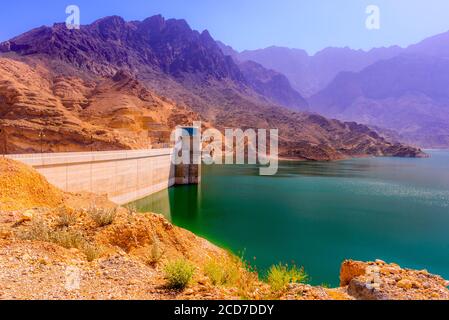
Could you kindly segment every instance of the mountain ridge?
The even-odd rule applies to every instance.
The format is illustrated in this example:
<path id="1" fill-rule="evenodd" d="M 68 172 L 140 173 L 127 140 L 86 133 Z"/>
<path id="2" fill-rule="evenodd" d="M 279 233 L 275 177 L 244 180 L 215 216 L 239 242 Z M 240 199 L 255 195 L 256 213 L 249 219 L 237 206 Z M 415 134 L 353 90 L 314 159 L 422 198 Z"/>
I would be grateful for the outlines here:
<path id="1" fill-rule="evenodd" d="M 449 148 L 449 130 L 448 105 L 449 79 L 445 76 L 448 72 L 446 61 L 449 57 L 449 32 L 444 32 L 403 48 L 396 46 L 377 48 L 366 51 L 347 48 L 326 48 L 311 56 L 302 50 L 274 47 L 253 51 L 233 52 L 234 59 L 243 60 L 253 60 L 267 67 L 284 73 L 295 88 L 306 96 L 309 103 L 309 111 L 318 113 L 344 121 L 355 121 L 378 129 L 382 132 L 389 132 L 388 136 L 401 137 L 402 141 L 427 148 Z"/>
<path id="2" fill-rule="evenodd" d="M 448 59 L 449 55 L 449 32 L 428 39 L 404 49 L 402 53 L 390 59 L 380 60 L 358 72 L 342 72 L 325 88 L 313 96 L 309 100 L 313 110 L 327 116 L 333 117 L 346 121 L 355 121 L 396 131 L 407 142 L 429 148 L 449 148 L 449 79 L 447 75 L 449 71 Z"/>
<path id="3" fill-rule="evenodd" d="M 39 78 L 46 78 L 39 74 L 33 76 L 37 86 L 42 86 L 57 106 L 51 105 L 83 123 L 90 123 L 103 127 L 96 130 L 112 137 L 109 141 L 119 141 L 118 146 L 128 148 L 145 143 L 145 134 L 153 134 L 145 125 L 144 119 L 150 117 L 154 123 L 161 121 L 165 130 L 172 128 L 179 109 L 183 120 L 197 119 L 221 129 L 228 127 L 241 128 L 278 128 L 280 132 L 280 156 L 314 160 L 333 160 L 353 156 L 376 155 L 420 156 L 420 150 L 388 141 L 376 135 L 366 127 L 326 119 L 317 115 L 294 112 L 264 96 L 259 92 L 274 92 L 264 88 L 265 83 L 259 81 L 261 77 L 271 73 L 265 69 L 253 79 L 253 86 L 260 85 L 258 90 L 249 85 L 242 71 L 232 58 L 223 54 L 216 42 L 207 31 L 201 33 L 190 28 L 185 20 L 165 19 L 161 16 L 154 16 L 144 20 L 127 22 L 122 18 L 114 16 L 101 19 L 78 30 L 69 30 L 62 24 L 56 24 L 52 27 L 41 27 L 16 37 L 1 45 L 5 69 L 10 64 L 19 63 L 24 72 L 33 73 L 37 66 L 48 79 L 41 85 Z M 30 94 L 25 88 L 19 92 L 20 101 L 10 100 L 1 104 L 3 110 L 17 109 L 16 116 L 25 119 L 25 124 L 38 130 L 43 124 L 34 110 L 41 108 L 35 102 L 36 89 Z M 79 97 L 55 95 L 54 83 L 57 79 L 78 84 Z M 125 87 L 118 91 L 113 79 L 120 72 L 131 75 L 131 87 Z M 17 73 L 10 73 L 9 77 L 0 80 L 6 89 L 16 77 L 21 76 Z M 90 144 L 86 134 L 79 138 L 79 148 L 87 148 Z M 11 116 L 8 123 L 11 131 L 20 120 Z M 137 95 L 132 88 L 140 85 L 143 95 Z M 156 97 L 157 103 L 145 100 L 149 96 Z M 121 140 L 137 142 L 122 144 Z M 72 101 L 78 99 L 85 102 L 79 103 Z M 164 115 L 165 109 L 172 110 Z M 36 137 L 33 144 L 36 150 Z M 0 96 L 8 94 L 5 90 Z M 13 135 L 21 136 L 17 131 Z M 71 105 L 76 105 L 75 111 Z"/>

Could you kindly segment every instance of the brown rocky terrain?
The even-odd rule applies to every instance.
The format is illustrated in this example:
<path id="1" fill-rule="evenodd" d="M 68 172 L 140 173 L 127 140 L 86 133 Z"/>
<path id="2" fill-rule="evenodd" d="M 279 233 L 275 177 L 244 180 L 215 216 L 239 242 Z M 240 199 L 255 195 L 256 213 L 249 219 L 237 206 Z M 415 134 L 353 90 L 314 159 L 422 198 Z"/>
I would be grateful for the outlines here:
<path id="1" fill-rule="evenodd" d="M 0 47 L 0 124 L 6 132 L 6 152 L 15 152 L 101 150 L 141 148 L 167 140 L 167 134 L 174 126 L 188 123 L 197 118 L 216 128 L 278 128 L 280 133 L 280 149 L 282 157 L 315 160 L 332 160 L 355 156 L 406 156 L 413 157 L 423 155 L 420 150 L 397 143 L 391 143 L 366 127 L 327 119 L 317 115 L 291 111 L 281 105 L 304 100 L 290 88 L 288 82 L 260 66 L 242 69 L 229 56 L 225 56 L 207 31 L 200 33 L 191 29 L 184 20 L 166 20 L 158 15 L 139 22 L 127 22 L 119 17 L 108 17 L 76 30 L 68 30 L 64 24 L 38 28 L 3 43 Z"/>
<path id="2" fill-rule="evenodd" d="M 373 299 L 449 299 L 448 281 L 424 271 L 402 269 L 397 265 L 378 261 L 370 263 L 347 261 L 343 263 L 341 271 L 341 287 L 332 289 L 293 282 L 280 290 L 275 291 L 242 262 L 228 252 L 187 231 L 172 225 L 164 217 L 150 213 L 138 214 L 131 208 L 118 208 L 104 197 L 91 194 L 74 194 L 64 193 L 49 185 L 44 178 L 31 168 L 10 160 L 0 159 L 0 261 L 0 299 L 121 299 L 242 299 L 335 300 Z M 188 260 L 195 268 L 193 279 L 184 290 L 167 289 L 164 267 L 169 262 L 181 258 Z M 206 266 L 212 262 L 227 270 L 233 270 L 233 281 L 223 285 L 217 284 L 206 270 Z M 92 215 L 92 210 L 115 210 L 115 215 L 109 223 L 100 224 Z M 74 289 L 67 285 L 68 270 L 76 270 L 79 275 L 80 285 Z M 160 254 L 155 256 L 155 247 Z"/>
<path id="3" fill-rule="evenodd" d="M 0 123 L 7 136 L 7 153 L 80 151 L 85 150 L 107 150 L 147 148 L 149 144 L 158 142 L 160 138 L 166 141 L 169 134 L 176 125 L 189 124 L 199 117 L 186 107 L 179 106 L 165 98 L 159 97 L 144 87 L 128 73 L 119 71 L 112 77 L 92 81 L 73 76 L 56 76 L 40 64 L 31 65 L 10 59 L 0 58 Z M 148 131 L 152 126 L 156 126 L 156 130 Z"/>

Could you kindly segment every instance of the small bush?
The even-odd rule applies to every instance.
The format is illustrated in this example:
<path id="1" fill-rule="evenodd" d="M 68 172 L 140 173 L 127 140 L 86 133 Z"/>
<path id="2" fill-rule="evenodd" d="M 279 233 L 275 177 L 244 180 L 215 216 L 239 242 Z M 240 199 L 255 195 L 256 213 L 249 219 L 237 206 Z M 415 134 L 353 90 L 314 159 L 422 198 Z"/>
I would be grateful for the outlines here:
<path id="1" fill-rule="evenodd" d="M 37 218 L 36 218 L 32 220 L 32 221 L 29 229 L 18 234 L 19 238 L 24 240 L 39 241 L 47 242 L 50 240 L 50 236 L 51 230 L 45 222 L 44 220 Z"/>
<path id="2" fill-rule="evenodd" d="M 286 288 L 287 285 L 291 283 L 302 283 L 306 282 L 308 277 L 303 268 L 299 268 L 295 266 L 291 267 L 288 265 L 279 264 L 271 267 L 268 273 L 267 280 L 268 283 L 274 291 L 280 291 Z"/>
<path id="3" fill-rule="evenodd" d="M 89 214 L 90 216 L 95 222 L 99 227 L 104 227 L 112 224 L 114 221 L 116 217 L 117 213 L 117 208 L 110 209 L 94 207 L 90 207 L 92 208 L 89 208 Z"/>
<path id="4" fill-rule="evenodd" d="M 253 300 L 255 299 L 254 294 L 259 284 L 259 278 L 258 273 L 254 271 L 244 270 L 242 274 L 240 276 L 237 281 L 237 287 L 239 296 L 244 300 Z"/>
<path id="5" fill-rule="evenodd" d="M 195 268 L 191 263 L 184 259 L 180 259 L 169 263 L 165 267 L 164 272 L 167 283 L 167 288 L 172 289 L 178 290 L 182 290 L 186 288 L 193 276 Z"/>
<path id="6" fill-rule="evenodd" d="M 101 254 L 101 251 L 96 245 L 92 244 L 86 242 L 83 246 L 82 250 L 85 255 L 89 263 L 99 258 Z"/>
<path id="7" fill-rule="evenodd" d="M 206 275 L 215 286 L 219 285 L 220 286 L 235 285 L 239 278 L 241 271 L 238 265 L 229 261 L 221 263 L 215 261 L 211 261 L 205 266 L 204 270 Z"/>
<path id="8" fill-rule="evenodd" d="M 156 237 L 155 239 L 154 237 L 152 246 L 150 247 L 146 256 L 145 257 L 146 263 L 151 266 L 154 266 L 158 264 L 166 252 L 163 250 L 159 241 Z"/>
<path id="9" fill-rule="evenodd" d="M 64 207 L 59 209 L 58 226 L 61 227 L 66 227 L 66 228 L 76 224 L 77 217 L 76 216 L 74 213 L 68 211 L 67 208 Z"/>
<path id="10" fill-rule="evenodd" d="M 70 230 L 64 230 L 60 231 L 52 231 L 50 234 L 50 241 L 56 244 L 67 249 L 75 248 L 81 250 L 83 247 L 86 241 L 81 233 Z"/>
<path id="11" fill-rule="evenodd" d="M 54 230 L 48 227 L 48 225 L 42 219 L 34 219 L 29 229 L 19 234 L 19 238 L 26 240 L 49 242 L 58 245 L 67 249 L 75 248 L 83 252 L 86 256 L 88 261 L 90 262 L 98 258 L 101 254 L 101 250 L 95 245 L 88 242 L 82 233 L 68 229 L 58 230 Z"/>
<path id="12" fill-rule="evenodd" d="M 61 231 L 55 231 L 50 234 L 50 240 L 54 243 L 67 249 L 75 248 L 79 250 L 85 254 L 88 262 L 91 262 L 99 258 L 101 254 L 101 251 L 95 244 L 89 243 L 86 239 L 81 233 L 70 230 L 63 230 Z"/>

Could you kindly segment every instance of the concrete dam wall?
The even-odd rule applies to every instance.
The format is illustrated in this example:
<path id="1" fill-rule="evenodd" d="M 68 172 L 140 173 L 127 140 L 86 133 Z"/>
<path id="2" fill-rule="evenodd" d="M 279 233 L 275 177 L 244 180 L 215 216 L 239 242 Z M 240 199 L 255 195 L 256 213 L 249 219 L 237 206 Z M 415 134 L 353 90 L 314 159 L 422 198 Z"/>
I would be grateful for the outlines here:
<path id="1" fill-rule="evenodd" d="M 143 198 L 172 186 L 176 183 L 176 167 L 173 163 L 172 158 L 174 154 L 174 149 L 167 149 L 122 151 L 41 154 L 9 155 L 7 157 L 30 165 L 47 178 L 49 182 L 67 192 L 89 192 L 107 195 L 110 200 L 121 205 Z"/>

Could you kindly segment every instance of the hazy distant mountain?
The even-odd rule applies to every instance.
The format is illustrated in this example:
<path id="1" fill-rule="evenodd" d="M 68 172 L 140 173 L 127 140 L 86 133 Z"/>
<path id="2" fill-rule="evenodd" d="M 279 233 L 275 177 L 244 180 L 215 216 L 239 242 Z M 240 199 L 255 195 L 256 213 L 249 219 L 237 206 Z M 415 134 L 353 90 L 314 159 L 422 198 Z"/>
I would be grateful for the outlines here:
<path id="1" fill-rule="evenodd" d="M 9 150 L 38 150 L 40 129 L 46 132 L 42 138 L 47 148 L 58 151 L 90 148 L 92 142 L 115 148 L 129 148 L 142 147 L 155 133 L 148 124 L 158 125 L 166 130 L 194 119 L 201 119 L 208 125 L 222 129 L 226 127 L 243 128 L 278 128 L 280 132 L 280 146 L 281 156 L 318 160 L 340 159 L 348 156 L 379 155 L 417 156 L 421 154 L 418 149 L 387 141 L 365 126 L 332 120 L 316 115 L 291 111 L 281 106 L 300 102 L 301 107 L 305 100 L 290 87 L 286 78 L 255 63 L 235 63 L 232 57 L 225 55 L 209 33 L 192 30 L 184 20 L 166 20 L 159 15 L 143 20 L 128 22 L 119 17 L 108 17 L 76 30 L 68 30 L 64 24 L 38 28 L 0 44 L 1 55 L 0 60 L 0 123 L 8 133 Z"/>
<path id="2" fill-rule="evenodd" d="M 449 31 L 432 37 L 430 37 L 422 41 L 417 44 L 409 46 L 406 50 L 409 53 L 421 54 L 434 56 L 447 58 L 449 55 Z"/>
<path id="3" fill-rule="evenodd" d="M 304 50 L 278 47 L 270 47 L 265 49 L 233 53 L 234 59 L 241 61 L 254 61 L 286 75 L 294 88 L 304 96 L 309 97 L 309 110 L 345 121 L 355 121 L 380 128 L 385 132 L 393 130 L 397 132 L 396 136 L 404 138 L 408 142 L 427 147 L 449 147 L 449 102 L 448 98 L 449 88 L 447 62 L 449 58 L 449 32 L 428 38 L 419 43 L 404 49 L 396 46 L 385 48 L 377 48 L 369 51 L 355 50 L 347 48 L 327 48 L 310 57 Z"/>
<path id="4" fill-rule="evenodd" d="M 255 91 L 268 98 L 292 109 L 295 110 L 305 111 L 308 107 L 308 103 L 291 85 L 286 76 L 273 70 L 268 69 L 253 61 L 240 61 L 238 58 L 238 52 L 234 50 L 231 46 L 226 45 L 219 41 L 216 42 L 224 54 L 233 58 L 236 63 L 240 68 L 247 82 Z"/>
<path id="5" fill-rule="evenodd" d="M 325 115 L 344 120 L 350 120 L 394 130 L 408 141 L 424 147 L 449 147 L 449 32 L 427 39 L 420 43 L 403 50 L 401 54 L 393 58 L 376 62 L 359 72 L 342 72 L 324 89 L 310 99 L 311 108 L 315 111 Z"/>
<path id="6" fill-rule="evenodd" d="M 354 50 L 347 48 L 327 48 L 319 52 L 312 56 L 309 56 L 306 51 L 298 49 L 292 49 L 281 47 L 270 47 L 265 49 L 249 51 L 245 51 L 237 54 L 237 58 L 242 61 L 250 60 L 259 63 L 265 67 L 285 74 L 292 84 L 292 86 L 304 96 L 308 97 L 314 94 L 329 84 L 335 77 L 339 73 L 343 71 L 359 71 L 373 63 L 383 59 L 391 58 L 397 55 L 401 52 L 401 48 L 397 47 L 383 48 L 373 49 L 367 52 L 360 50 Z"/>

